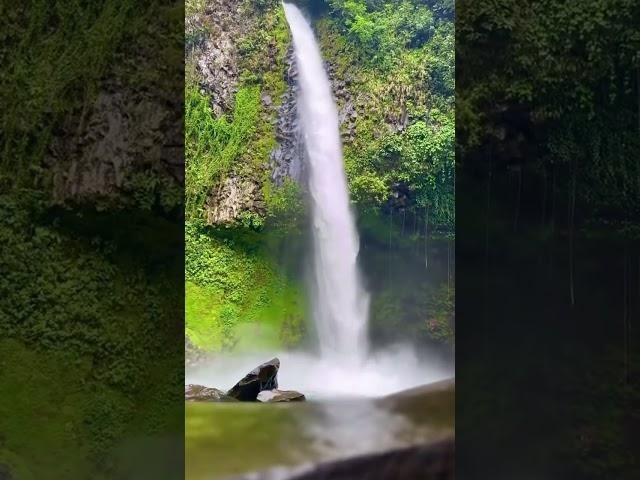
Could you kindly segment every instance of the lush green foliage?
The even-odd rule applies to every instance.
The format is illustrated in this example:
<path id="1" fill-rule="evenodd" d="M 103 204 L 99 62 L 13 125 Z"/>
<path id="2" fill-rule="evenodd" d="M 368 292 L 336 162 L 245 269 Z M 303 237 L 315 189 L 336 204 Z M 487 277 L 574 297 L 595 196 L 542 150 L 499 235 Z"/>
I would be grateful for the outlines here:
<path id="1" fill-rule="evenodd" d="M 394 58 L 399 55 L 407 48 L 416 48 L 425 44 L 434 34 L 436 27 L 434 16 L 432 12 L 427 6 L 420 3 L 406 0 L 399 2 L 387 2 L 381 3 L 377 6 L 368 6 L 366 2 L 355 0 L 332 0 L 331 4 L 335 11 L 341 16 L 350 39 L 358 46 L 363 57 L 368 56 L 375 63 L 379 63 L 391 67 L 394 63 Z"/>
<path id="2" fill-rule="evenodd" d="M 378 210 L 392 208 L 409 209 L 415 212 L 427 208 L 431 211 L 430 224 L 452 231 L 454 222 L 454 107 L 453 102 L 454 80 L 454 39 L 452 17 L 445 14 L 447 8 L 444 2 L 433 2 L 429 5 L 419 2 L 368 2 L 351 0 L 331 2 L 334 15 L 321 20 L 319 26 L 324 55 L 335 64 L 340 78 L 350 77 L 357 99 L 354 138 L 345 144 L 345 161 L 352 198 L 363 208 Z M 401 202 L 394 201 L 401 190 Z"/>
<path id="3" fill-rule="evenodd" d="M 373 338 L 417 338 L 430 342 L 449 344 L 453 342 L 453 279 L 446 280 L 425 266 L 425 237 L 451 237 L 454 231 L 455 217 L 455 176 L 454 42 L 453 1 L 330 0 L 331 12 L 319 20 L 318 27 L 323 55 L 334 65 L 337 79 L 347 79 L 348 96 L 337 95 L 339 106 L 346 108 L 349 101 L 356 112 L 353 129 L 344 145 L 345 165 L 352 200 L 356 203 L 362 242 L 381 251 L 363 260 L 372 284 L 371 326 Z M 407 258 L 412 260 L 400 270 L 391 268 L 390 263 L 402 264 Z"/>
<path id="4" fill-rule="evenodd" d="M 454 223 L 455 214 L 454 203 L 454 131 L 453 117 L 433 112 L 432 114 L 442 124 L 432 123 L 428 125 L 422 121 L 416 122 L 401 133 L 387 135 L 369 145 L 367 149 L 354 155 L 348 165 L 348 171 L 352 180 L 351 187 L 354 198 L 358 201 L 381 201 L 387 199 L 390 193 L 390 185 L 401 183 L 409 188 L 413 196 L 415 209 L 419 211 L 429 208 L 432 213 L 430 220 L 431 224 L 451 227 Z M 363 165 L 369 166 L 369 171 L 365 171 L 364 175 L 359 173 Z"/>
<path id="5" fill-rule="evenodd" d="M 300 339 L 303 313 L 302 294 L 300 287 L 275 269 L 273 261 L 265 251 L 261 236 L 252 233 L 246 238 L 232 230 L 215 234 L 212 229 L 201 224 L 189 223 L 186 228 L 186 243 L 185 272 L 187 283 L 186 298 L 187 334 L 195 345 L 206 350 L 217 350 L 234 347 L 240 340 L 252 342 L 253 347 L 266 346 L 273 347 L 293 345 Z M 253 328 L 252 334 L 247 334 L 246 328 Z M 244 335 L 238 335 L 239 331 L 244 331 Z"/>
<path id="6" fill-rule="evenodd" d="M 298 235 L 304 215 L 300 187 L 289 179 L 280 186 L 272 184 L 269 166 L 269 156 L 276 144 L 274 125 L 265 118 L 273 116 L 273 111 L 262 106 L 261 99 L 269 96 L 276 105 L 286 88 L 284 76 L 286 50 L 289 44 L 289 30 L 281 7 L 276 1 L 244 3 L 248 27 L 243 37 L 238 39 L 239 89 L 235 96 L 233 111 L 219 117 L 215 116 L 210 105 L 211 99 L 200 92 L 197 72 L 187 76 L 185 126 L 186 154 L 186 275 L 186 334 L 195 346 L 205 350 L 215 350 L 249 347 L 279 347 L 293 345 L 301 339 L 304 296 L 299 285 L 278 269 L 270 253 L 270 244 L 289 235 Z M 260 184 L 265 210 L 264 214 L 253 211 L 240 211 L 234 224 L 223 228 L 206 227 L 203 222 L 205 200 L 229 176 L 248 178 Z M 203 13 L 195 1 L 190 8 L 195 13 Z"/>
<path id="7" fill-rule="evenodd" d="M 105 239 L 98 234 L 100 226 L 109 223 L 110 219 L 86 215 L 77 229 L 72 217 L 49 217 L 40 197 L 23 192 L 21 200 L 0 195 L 0 268 L 4 273 L 0 279 L 0 295 L 3 299 L 0 319 L 1 357 L 14 367 L 0 369 L 2 428 L 8 442 L 2 446 L 28 459 L 40 458 L 42 465 L 59 467 L 42 472 L 37 465 L 27 465 L 35 477 L 68 478 L 70 474 L 98 478 L 102 474 L 109 478 L 114 446 L 125 436 L 178 428 L 178 424 L 166 425 L 170 417 L 162 403 L 170 401 L 171 391 L 167 386 L 171 379 L 158 380 L 158 375 L 166 375 L 172 362 L 179 368 L 180 346 L 164 335 L 175 330 L 169 326 L 181 317 L 182 293 L 173 289 L 171 279 L 179 272 L 180 262 L 172 266 L 163 252 L 154 248 L 156 225 L 151 228 L 150 236 L 123 248 L 121 239 Z M 37 431 L 31 430 L 33 411 L 47 416 L 46 425 L 38 425 Z M 180 389 L 180 370 L 174 370 L 176 390 Z M 117 216 L 111 219 L 120 224 L 131 221 Z M 146 392 L 144 400 L 139 399 L 140 392 Z"/>
<path id="8" fill-rule="evenodd" d="M 203 212 L 203 206 L 210 191 L 235 164 L 246 150 L 249 139 L 256 129 L 260 107 L 260 93 L 257 87 L 241 88 L 236 95 L 232 120 L 230 121 L 224 116 L 215 119 L 209 103 L 209 98 L 201 93 L 195 85 L 187 84 L 185 96 L 185 150 L 186 166 L 185 191 L 187 215 L 196 218 Z"/>
<path id="9" fill-rule="evenodd" d="M 637 30 L 640 13 L 637 2 L 630 0 L 592 0 L 566 3 L 546 0 L 542 2 L 528 1 L 504 1 L 499 9 L 493 1 L 461 2 L 458 59 L 465 67 L 465 75 L 461 77 L 458 117 L 460 150 L 472 154 L 481 143 L 510 143 L 508 156 L 530 149 L 529 129 L 535 128 L 540 138 L 536 138 L 537 157 L 523 160 L 540 174 L 557 173 L 559 189 L 575 198 L 578 208 L 594 225 L 600 223 L 605 212 L 622 211 L 615 223 L 621 232 L 631 233 L 628 219 L 640 210 L 640 183 L 631 179 L 637 178 L 638 93 L 640 37 Z M 494 152 L 496 157 L 505 155 L 498 146 Z"/>

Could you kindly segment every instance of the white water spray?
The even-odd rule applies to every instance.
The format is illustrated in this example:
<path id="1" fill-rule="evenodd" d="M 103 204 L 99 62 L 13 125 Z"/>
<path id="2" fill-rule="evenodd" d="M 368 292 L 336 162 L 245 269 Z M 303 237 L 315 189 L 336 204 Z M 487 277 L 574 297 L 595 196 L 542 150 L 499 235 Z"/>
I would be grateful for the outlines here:
<path id="1" fill-rule="evenodd" d="M 312 301 L 314 321 L 318 332 L 321 355 L 325 358 L 333 358 L 354 367 L 363 362 L 367 354 L 367 328 L 369 297 L 362 286 L 357 264 L 359 241 L 350 205 L 343 162 L 338 116 L 328 77 L 324 69 L 322 57 L 311 26 L 296 6 L 285 3 L 284 9 L 292 34 L 298 71 L 299 85 L 298 111 L 305 144 L 309 175 L 313 229 L 314 265 L 314 287 L 312 293 Z"/>

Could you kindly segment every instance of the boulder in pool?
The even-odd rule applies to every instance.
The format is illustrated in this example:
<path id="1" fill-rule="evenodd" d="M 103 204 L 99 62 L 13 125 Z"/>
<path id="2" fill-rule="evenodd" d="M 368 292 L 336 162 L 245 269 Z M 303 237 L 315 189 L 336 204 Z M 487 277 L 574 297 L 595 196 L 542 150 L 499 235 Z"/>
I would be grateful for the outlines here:
<path id="1" fill-rule="evenodd" d="M 185 385 L 185 401 L 215 402 L 234 401 L 236 400 L 229 396 L 222 390 L 195 384 Z"/>
<path id="2" fill-rule="evenodd" d="M 273 390 L 264 390 L 259 393 L 257 397 L 258 401 L 266 403 L 287 402 L 298 402 L 307 400 L 306 399 L 303 393 L 291 390 L 281 390 L 275 389 Z"/>
<path id="3" fill-rule="evenodd" d="M 275 358 L 260 365 L 250 372 L 228 391 L 227 395 L 240 401 L 257 401 L 258 394 L 264 390 L 275 390 L 278 388 L 277 375 L 280 365 L 279 358 Z"/>

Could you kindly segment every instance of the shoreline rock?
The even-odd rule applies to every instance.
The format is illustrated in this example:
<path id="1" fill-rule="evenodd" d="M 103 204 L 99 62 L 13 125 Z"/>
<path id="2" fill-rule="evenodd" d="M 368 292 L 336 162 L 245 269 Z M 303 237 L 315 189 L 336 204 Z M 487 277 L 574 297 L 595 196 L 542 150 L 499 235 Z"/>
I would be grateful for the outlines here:
<path id="1" fill-rule="evenodd" d="M 228 395 L 240 401 L 257 401 L 258 394 L 264 390 L 273 390 L 278 388 L 277 375 L 280 366 L 280 362 L 278 358 L 273 359 L 260 365 L 247 374 L 226 393 Z"/>
<path id="2" fill-rule="evenodd" d="M 305 395 L 299 392 L 291 390 L 281 390 L 276 389 L 272 390 L 263 390 L 258 394 L 257 399 L 260 402 L 267 403 L 290 402 L 298 402 L 305 401 L 306 399 Z"/>
<path id="3" fill-rule="evenodd" d="M 215 388 L 194 384 L 185 385 L 185 401 L 200 402 L 220 402 L 237 401 L 232 397 L 228 396 L 226 392 Z"/>

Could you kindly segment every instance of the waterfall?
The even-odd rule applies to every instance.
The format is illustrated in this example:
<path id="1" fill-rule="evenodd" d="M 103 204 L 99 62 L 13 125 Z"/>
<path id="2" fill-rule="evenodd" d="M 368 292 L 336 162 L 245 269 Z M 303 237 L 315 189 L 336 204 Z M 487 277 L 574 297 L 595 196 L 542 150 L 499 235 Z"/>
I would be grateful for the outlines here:
<path id="1" fill-rule="evenodd" d="M 357 263 L 359 240 L 350 204 L 343 161 L 337 110 L 319 48 L 311 26 L 296 6 L 285 3 L 284 10 L 292 32 L 297 70 L 297 119 L 304 146 L 305 173 L 308 179 L 312 225 L 313 277 L 310 299 L 320 347 L 319 354 L 295 350 L 276 352 L 246 352 L 241 355 L 219 356 L 201 368 L 186 373 L 187 383 L 231 387 L 249 371 L 269 358 L 278 357 L 282 365 L 278 375 L 280 385 L 298 390 L 315 399 L 354 396 L 380 397 L 391 393 L 444 379 L 452 375 L 451 369 L 426 351 L 419 354 L 410 344 L 394 344 L 369 350 L 368 340 L 369 295 L 363 287 Z M 419 219 L 416 211 L 415 222 Z"/>
<path id="2" fill-rule="evenodd" d="M 292 33 L 299 80 L 298 111 L 305 147 L 311 205 L 314 280 L 311 297 L 314 322 L 317 330 L 322 357 L 354 365 L 362 364 L 367 355 L 367 330 L 369 297 L 362 284 L 357 262 L 359 239 L 350 205 L 344 168 L 337 110 L 320 51 L 311 26 L 296 6 L 285 2 L 284 9 Z"/>

